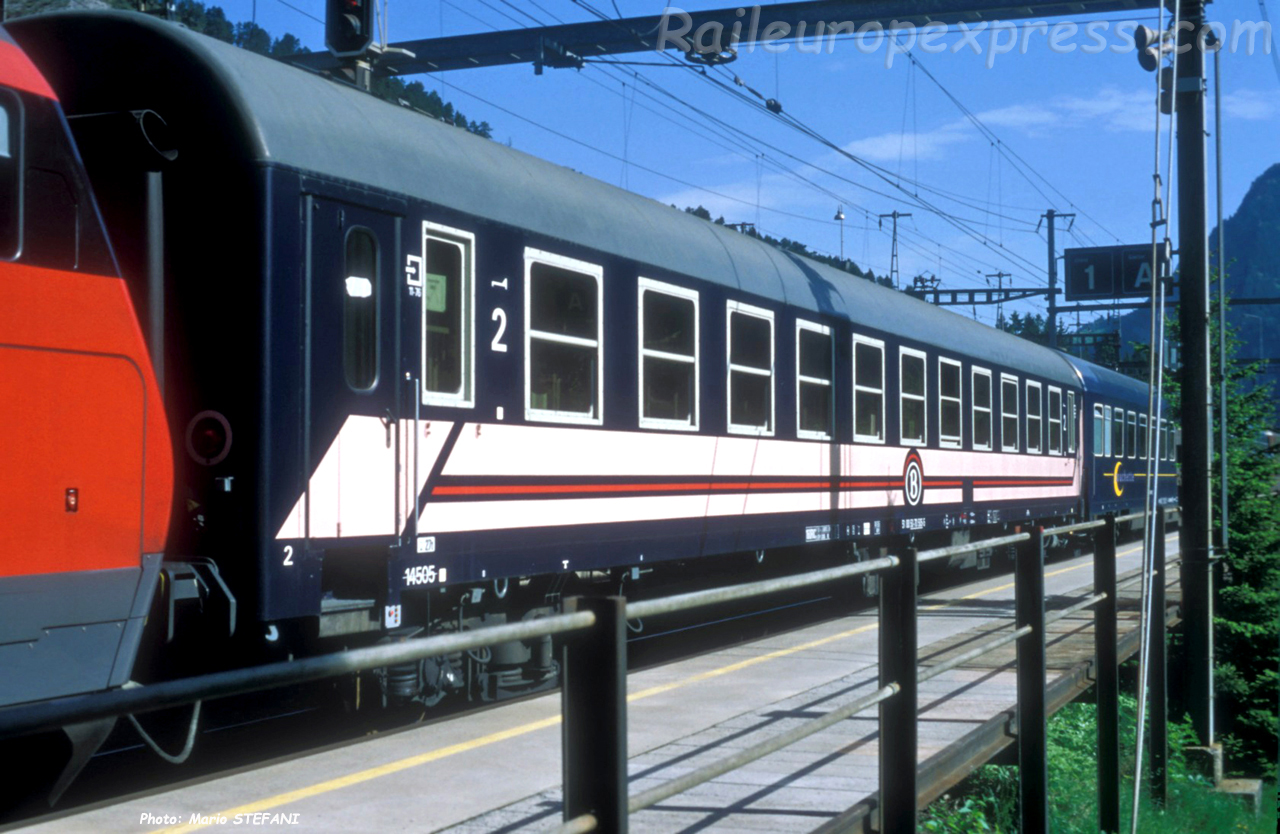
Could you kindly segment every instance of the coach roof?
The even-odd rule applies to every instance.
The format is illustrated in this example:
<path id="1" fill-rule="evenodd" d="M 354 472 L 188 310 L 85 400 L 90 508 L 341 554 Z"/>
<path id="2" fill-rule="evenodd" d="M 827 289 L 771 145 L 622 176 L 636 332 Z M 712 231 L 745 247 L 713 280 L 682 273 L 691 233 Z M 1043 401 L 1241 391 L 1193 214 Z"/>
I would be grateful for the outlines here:
<path id="1" fill-rule="evenodd" d="M 598 180 L 390 104 L 358 90 L 135 12 L 82 12 L 27 18 L 14 31 L 28 28 L 67 55 L 95 54 L 98 67 L 150 55 L 151 71 L 128 74 L 129 84 L 174 86 L 174 78 L 191 78 L 187 89 L 222 97 L 238 122 L 239 144 L 256 162 L 281 165 L 435 203 L 494 222 L 520 228 L 671 272 L 714 282 L 803 309 L 845 318 L 973 358 L 980 363 L 1007 366 L 1069 385 L 1078 380 L 1061 355 L 905 295 L 791 253 Z"/>

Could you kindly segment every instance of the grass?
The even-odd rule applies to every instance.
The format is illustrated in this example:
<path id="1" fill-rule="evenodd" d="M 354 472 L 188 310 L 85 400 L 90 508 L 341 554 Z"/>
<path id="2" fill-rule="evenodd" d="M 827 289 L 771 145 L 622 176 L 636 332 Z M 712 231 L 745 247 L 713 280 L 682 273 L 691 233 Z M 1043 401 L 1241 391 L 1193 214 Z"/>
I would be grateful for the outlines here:
<path id="1" fill-rule="evenodd" d="M 1169 769 L 1168 806 L 1157 808 L 1145 791 L 1140 806 L 1138 831 L 1147 834 L 1170 832 L 1240 832 L 1272 834 L 1278 830 L 1275 783 L 1265 785 L 1261 812 L 1255 817 L 1241 800 L 1213 792 L 1211 780 L 1190 770 L 1181 751 L 1194 739 L 1188 724 L 1169 724 Z M 1095 705 L 1074 702 L 1053 716 L 1048 725 L 1050 828 L 1055 834 L 1097 834 Z M 990 765 L 980 768 L 954 792 L 939 799 L 920 815 L 919 830 L 929 832 L 988 832 L 1010 834 L 1018 831 L 1017 767 Z M 1128 833 L 1132 806 L 1132 781 L 1136 701 L 1122 696 L 1120 715 L 1123 784 L 1121 790 L 1121 828 Z"/>

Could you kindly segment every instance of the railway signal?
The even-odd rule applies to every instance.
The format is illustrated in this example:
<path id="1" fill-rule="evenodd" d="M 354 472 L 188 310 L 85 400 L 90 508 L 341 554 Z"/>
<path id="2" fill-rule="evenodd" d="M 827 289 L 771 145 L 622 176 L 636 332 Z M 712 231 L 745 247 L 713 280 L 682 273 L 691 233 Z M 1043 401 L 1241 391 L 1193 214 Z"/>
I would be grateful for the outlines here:
<path id="1" fill-rule="evenodd" d="M 374 27 L 373 23 L 374 9 L 373 0 L 327 0 L 325 19 L 325 45 L 335 57 L 344 58 L 360 57 L 367 51 L 372 42 Z"/>

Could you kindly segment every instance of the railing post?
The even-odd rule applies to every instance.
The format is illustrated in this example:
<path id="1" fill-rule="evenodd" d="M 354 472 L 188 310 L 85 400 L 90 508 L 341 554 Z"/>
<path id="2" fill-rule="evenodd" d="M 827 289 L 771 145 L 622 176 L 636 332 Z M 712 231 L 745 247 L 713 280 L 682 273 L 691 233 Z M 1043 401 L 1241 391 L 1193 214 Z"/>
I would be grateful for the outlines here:
<path id="1" fill-rule="evenodd" d="M 1163 509 L 1157 507 L 1153 547 L 1153 573 L 1151 585 L 1151 611 L 1149 661 L 1151 712 L 1150 729 L 1152 793 L 1154 801 L 1161 807 L 1167 806 L 1168 775 L 1167 770 L 1168 748 L 1167 721 L 1168 715 L 1166 645 L 1166 622 L 1165 515 Z"/>
<path id="2" fill-rule="evenodd" d="M 1017 641 L 1017 728 L 1021 833 L 1026 834 L 1045 834 L 1048 828 L 1046 733 L 1046 681 L 1044 585 L 1044 549 L 1042 527 L 1031 530 L 1031 540 L 1018 548 L 1015 565 L 1016 628 L 1031 626 L 1032 632 Z"/>
<path id="3" fill-rule="evenodd" d="M 879 831 L 883 834 L 915 831 L 917 818 L 917 584 L 917 548 L 908 546 L 898 549 L 900 564 L 883 572 L 879 597 L 879 685 L 883 687 L 897 682 L 900 691 L 879 704 L 879 778 L 880 784 Z"/>
<path id="4" fill-rule="evenodd" d="M 1108 595 L 1094 607 L 1095 646 L 1096 662 L 1095 666 L 1098 758 L 1097 762 L 1098 828 L 1104 834 L 1117 834 L 1120 826 L 1120 764 L 1118 702 L 1118 668 L 1116 538 L 1115 513 L 1107 513 L 1105 526 L 1094 534 L 1094 591 Z"/>
<path id="5" fill-rule="evenodd" d="M 572 597 L 565 600 L 565 612 L 592 611 L 598 619 L 590 631 L 565 641 L 562 675 L 564 822 L 588 813 L 596 816 L 599 831 L 626 833 L 628 824 L 626 685 L 626 597 Z"/>

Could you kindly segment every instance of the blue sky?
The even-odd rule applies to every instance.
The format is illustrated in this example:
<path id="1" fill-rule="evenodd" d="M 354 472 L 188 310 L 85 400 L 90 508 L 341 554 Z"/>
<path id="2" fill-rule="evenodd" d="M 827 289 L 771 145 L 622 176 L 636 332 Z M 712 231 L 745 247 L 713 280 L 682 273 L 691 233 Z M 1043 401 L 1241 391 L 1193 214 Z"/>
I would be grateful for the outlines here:
<path id="1" fill-rule="evenodd" d="M 833 219 L 838 205 L 844 206 L 844 255 L 882 275 L 889 269 L 890 237 L 877 226 L 877 215 L 897 210 L 914 215 L 900 222 L 901 271 L 905 280 L 921 271 L 940 276 L 944 289 L 986 286 L 990 272 L 1012 273 L 1006 284 L 1046 286 L 1047 244 L 1034 227 L 1046 208 L 1077 213 L 1075 229 L 1058 235 L 1058 247 L 1148 242 L 1155 161 L 1154 74 L 1142 70 L 1115 23 L 1129 19 L 1156 28 L 1156 10 L 1108 17 L 1092 39 L 1080 19 L 1078 32 L 1060 31 L 1060 49 L 1051 48 L 1047 31 L 1029 28 L 976 34 L 980 55 L 954 31 L 912 50 L 917 65 L 869 40 L 838 39 L 823 54 L 755 49 L 713 75 L 719 86 L 684 68 L 591 65 L 581 71 L 551 69 L 539 77 L 527 66 L 462 71 L 420 78 L 471 118 L 491 122 L 496 140 L 672 205 L 702 205 L 731 222 L 753 222 L 770 235 L 801 240 L 817 251 L 839 253 L 842 225 Z M 1280 69 L 1259 40 L 1249 56 L 1246 37 L 1221 56 L 1225 209 L 1234 212 L 1253 178 L 1280 159 Z M 486 31 L 543 22 L 595 20 L 587 6 L 612 15 L 612 0 L 389 0 L 389 41 Z M 291 31 L 315 50 L 323 44 L 323 0 L 256 0 L 257 22 L 275 36 Z M 886 169 L 880 176 L 762 111 L 749 89 L 781 102 L 785 113 L 858 158 Z M 1208 8 L 1211 21 L 1261 21 L 1260 0 L 1221 0 Z M 615 0 L 623 16 L 658 14 L 666 4 L 659 0 Z M 254 0 L 221 0 L 230 20 L 248 20 L 254 13 Z M 689 10 L 725 8 L 723 1 L 687 0 L 672 5 Z M 951 216 L 950 220 L 916 204 L 898 186 Z M 952 101 L 947 92 L 987 127 L 985 136 Z M 1209 144 L 1210 221 L 1213 225 L 1213 144 Z M 671 64 L 654 54 L 637 54 L 622 59 Z M 1018 47 L 993 55 L 992 37 L 1003 46 L 1017 37 Z M 1160 171 L 1167 170 L 1167 133 L 1160 142 Z M 1264 0 L 1273 21 L 1280 21 L 1278 0 Z M 1011 309 L 1042 311 L 1043 302 L 1022 302 Z M 995 308 L 977 308 L 978 320 L 991 322 Z"/>

